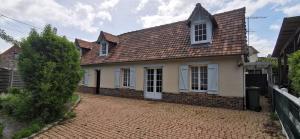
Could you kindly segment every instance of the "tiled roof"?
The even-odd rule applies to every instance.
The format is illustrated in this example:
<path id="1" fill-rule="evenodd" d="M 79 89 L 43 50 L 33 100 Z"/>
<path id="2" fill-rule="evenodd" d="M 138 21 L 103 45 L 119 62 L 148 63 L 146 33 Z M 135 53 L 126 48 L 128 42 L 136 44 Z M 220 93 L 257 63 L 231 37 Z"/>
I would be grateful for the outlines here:
<path id="1" fill-rule="evenodd" d="M 84 40 L 78 39 L 76 37 L 75 41 L 76 45 L 80 47 L 80 48 L 91 49 L 93 47 L 94 43 L 95 42 L 89 42 Z"/>
<path id="2" fill-rule="evenodd" d="M 105 40 L 115 43 L 119 43 L 119 38 L 116 36 L 109 33 L 105 32 L 102 31 L 103 35 L 105 39 Z"/>
<path id="3" fill-rule="evenodd" d="M 174 59 L 183 58 L 191 58 L 211 56 L 239 55 L 244 54 L 244 49 L 246 45 L 245 12 L 245 8 L 235 10 L 213 15 L 217 23 L 218 27 L 214 31 L 212 44 L 204 46 L 195 45 L 191 45 L 190 38 L 190 30 L 187 24 L 187 20 L 164 25 L 140 30 L 126 33 L 117 36 L 120 42 L 116 46 L 110 47 L 108 56 L 104 57 L 99 55 L 100 46 L 90 43 L 91 50 L 84 55 L 81 60 L 82 65 L 119 62 L 125 62 L 149 60 Z"/>
<path id="4" fill-rule="evenodd" d="M 15 55 L 17 55 L 21 52 L 21 48 L 18 46 L 15 45 L 13 46 L 1 54 L 0 55 L 0 68 L 16 68 L 16 64 L 15 61 L 16 63 Z"/>

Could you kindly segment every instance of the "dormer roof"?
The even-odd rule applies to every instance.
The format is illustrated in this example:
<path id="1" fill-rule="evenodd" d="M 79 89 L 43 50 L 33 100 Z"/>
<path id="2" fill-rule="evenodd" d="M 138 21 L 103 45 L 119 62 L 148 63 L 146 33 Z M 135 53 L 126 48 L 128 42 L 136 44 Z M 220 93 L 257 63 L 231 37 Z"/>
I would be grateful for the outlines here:
<path id="1" fill-rule="evenodd" d="M 217 22 L 213 15 L 211 15 L 205 8 L 204 9 L 200 3 L 197 3 L 195 8 L 194 9 L 192 13 L 187 20 L 187 23 L 190 27 L 191 20 L 192 22 L 193 17 L 197 15 L 197 13 L 201 13 L 208 16 L 208 17 L 212 23 L 214 27 L 215 27 L 219 26 L 217 24 Z"/>
<path id="2" fill-rule="evenodd" d="M 118 36 L 113 35 L 109 33 L 102 31 L 101 31 L 99 35 L 98 40 L 99 42 L 102 38 L 103 39 L 109 42 L 118 44 L 119 43 L 119 39 Z"/>

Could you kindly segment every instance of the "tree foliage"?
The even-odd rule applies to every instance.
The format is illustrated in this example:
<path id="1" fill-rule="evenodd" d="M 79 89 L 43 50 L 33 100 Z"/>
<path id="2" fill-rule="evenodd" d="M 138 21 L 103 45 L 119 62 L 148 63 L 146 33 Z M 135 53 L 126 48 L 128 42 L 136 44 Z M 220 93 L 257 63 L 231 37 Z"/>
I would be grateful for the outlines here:
<path id="1" fill-rule="evenodd" d="M 268 57 L 259 57 L 258 60 L 258 62 L 265 62 L 270 63 L 272 67 L 273 73 L 276 73 L 274 74 L 278 73 L 278 63 L 276 58 Z"/>
<path id="2" fill-rule="evenodd" d="M 57 36 L 50 25 L 47 25 L 42 33 L 38 33 L 34 30 L 32 30 L 27 38 L 22 40 L 20 44 L 21 46 L 21 53 L 19 57 L 18 67 L 23 79 L 25 83 L 25 88 L 31 93 L 32 103 L 33 104 L 32 108 L 33 118 L 41 118 L 47 122 L 53 121 L 57 118 L 62 116 L 64 108 L 64 104 L 69 100 L 73 93 L 76 89 L 82 75 L 82 71 L 80 65 L 79 54 L 75 47 L 73 43 L 69 41 L 64 37 Z"/>
<path id="3" fill-rule="evenodd" d="M 9 43 L 11 43 L 15 45 L 18 45 L 20 43 L 16 40 L 11 36 L 7 34 L 6 33 L 3 29 L 0 29 L 0 38 L 4 40 Z"/>
<path id="4" fill-rule="evenodd" d="M 297 51 L 290 55 L 288 59 L 289 71 L 289 78 L 292 82 L 291 81 L 291 85 L 294 91 L 298 94 L 300 94 L 300 50 Z"/>

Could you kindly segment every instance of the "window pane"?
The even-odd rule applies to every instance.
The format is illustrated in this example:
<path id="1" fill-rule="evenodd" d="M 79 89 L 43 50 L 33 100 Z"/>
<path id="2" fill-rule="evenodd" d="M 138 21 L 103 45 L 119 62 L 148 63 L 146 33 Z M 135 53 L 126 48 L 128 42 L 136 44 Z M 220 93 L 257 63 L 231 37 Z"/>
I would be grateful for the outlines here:
<path id="1" fill-rule="evenodd" d="M 201 66 L 200 69 L 200 79 L 201 81 L 200 86 L 200 90 L 207 90 L 207 66 Z"/>
<path id="2" fill-rule="evenodd" d="M 207 39 L 206 35 L 203 35 L 202 38 L 203 40 L 207 40 Z"/>
<path id="3" fill-rule="evenodd" d="M 156 92 L 161 92 L 162 90 L 162 69 L 157 69 L 156 72 Z"/>
<path id="4" fill-rule="evenodd" d="M 122 69 L 123 73 L 123 86 L 128 87 L 130 86 L 130 69 Z"/>
<path id="5" fill-rule="evenodd" d="M 191 80 L 192 86 L 192 90 L 198 90 L 198 67 L 191 67 L 191 77 L 192 75 Z"/>

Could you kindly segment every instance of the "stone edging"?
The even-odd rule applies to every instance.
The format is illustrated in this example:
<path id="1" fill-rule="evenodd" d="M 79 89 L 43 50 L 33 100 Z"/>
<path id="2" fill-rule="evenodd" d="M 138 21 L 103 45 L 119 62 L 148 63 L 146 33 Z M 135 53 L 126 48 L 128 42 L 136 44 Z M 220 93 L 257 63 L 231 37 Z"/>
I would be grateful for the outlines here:
<path id="1" fill-rule="evenodd" d="M 57 125 L 62 122 L 66 120 L 67 119 L 62 118 L 60 119 L 59 119 L 55 122 L 48 124 L 46 126 L 36 133 L 34 133 L 28 137 L 22 139 L 31 139 L 44 132 Z M 74 110 L 81 101 L 81 99 L 80 95 L 78 95 L 79 97 L 78 99 L 68 112 L 66 114 Z"/>

